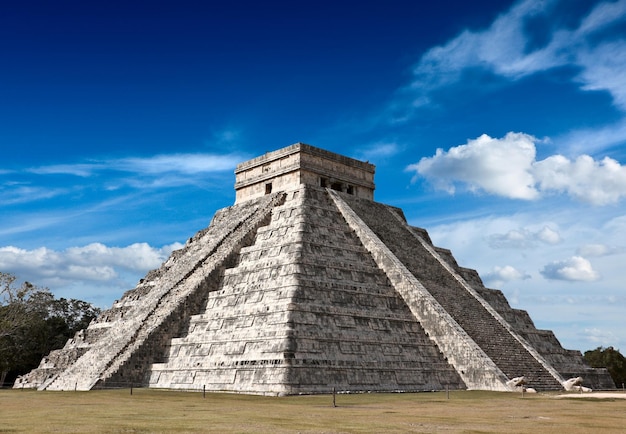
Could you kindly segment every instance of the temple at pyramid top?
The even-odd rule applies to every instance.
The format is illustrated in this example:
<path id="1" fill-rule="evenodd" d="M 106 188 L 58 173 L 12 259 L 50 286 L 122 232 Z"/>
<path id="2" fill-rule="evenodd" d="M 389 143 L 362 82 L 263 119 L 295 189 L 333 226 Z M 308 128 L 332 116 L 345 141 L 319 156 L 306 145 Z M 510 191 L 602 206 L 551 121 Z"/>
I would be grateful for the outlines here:
<path id="1" fill-rule="evenodd" d="M 235 188 L 236 192 L 236 204 L 263 196 L 272 192 L 289 190 L 297 188 L 302 184 L 318 187 L 328 188 L 366 199 L 372 200 L 375 186 L 373 181 L 375 169 L 374 165 L 334 153 L 302 143 L 298 143 L 263 155 L 248 161 L 239 164 L 235 170 L 236 178 Z"/>

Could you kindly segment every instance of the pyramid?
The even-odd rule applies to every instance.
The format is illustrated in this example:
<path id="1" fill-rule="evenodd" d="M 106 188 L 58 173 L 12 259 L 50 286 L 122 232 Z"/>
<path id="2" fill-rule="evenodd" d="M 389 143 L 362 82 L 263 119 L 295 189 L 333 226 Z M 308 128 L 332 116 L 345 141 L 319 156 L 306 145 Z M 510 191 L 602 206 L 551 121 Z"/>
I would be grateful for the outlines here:
<path id="1" fill-rule="evenodd" d="M 512 390 L 511 380 L 524 376 L 526 384 L 538 390 L 561 390 L 569 377 L 582 377 L 586 386 L 605 389 L 615 387 L 606 369 L 588 368 L 579 351 L 564 350 L 552 332 L 536 329 L 527 312 L 511 308 L 501 291 L 485 288 L 476 271 L 458 266 L 450 251 L 433 245 L 426 230 L 409 226 L 401 209 L 374 201 L 374 165 L 299 143 L 237 165 L 235 205 L 217 211 L 208 227 L 194 235 L 157 270 L 152 270 L 130 291 L 60 349 L 49 353 L 36 369 L 18 379 L 13 387 L 46 390 L 84 390 L 127 386 L 276 395 L 327 393 L 331 391 L 414 391 L 451 389 Z"/>

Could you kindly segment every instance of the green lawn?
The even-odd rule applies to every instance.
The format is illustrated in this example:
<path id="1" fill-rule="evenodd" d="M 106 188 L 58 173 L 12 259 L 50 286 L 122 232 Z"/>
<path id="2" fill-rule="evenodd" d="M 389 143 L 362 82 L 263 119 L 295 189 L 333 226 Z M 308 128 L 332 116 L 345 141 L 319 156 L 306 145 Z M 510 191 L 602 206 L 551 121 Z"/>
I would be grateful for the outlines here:
<path id="1" fill-rule="evenodd" d="M 86 392 L 38 392 L 30 390 L 0 390 L 0 432 L 122 432 L 127 433 L 150 432 L 218 432 L 222 433 L 253 432 L 282 433 L 343 432 L 404 433 L 408 432 L 483 433 L 559 433 L 626 432 L 626 399 L 560 399 L 552 394 L 526 394 L 466 391 L 444 392 L 400 394 L 364 394 L 336 395 L 337 407 L 333 407 L 332 395 L 281 397 L 267 397 L 227 394 L 205 394 L 194 392 L 179 392 L 142 389 L 123 389 Z"/>

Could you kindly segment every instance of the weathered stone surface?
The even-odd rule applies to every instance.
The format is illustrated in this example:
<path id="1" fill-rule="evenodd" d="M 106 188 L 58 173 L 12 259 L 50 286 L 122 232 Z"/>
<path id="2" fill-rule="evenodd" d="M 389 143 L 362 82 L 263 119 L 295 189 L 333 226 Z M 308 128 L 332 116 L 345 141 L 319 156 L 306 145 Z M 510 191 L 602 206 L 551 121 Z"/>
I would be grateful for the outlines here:
<path id="1" fill-rule="evenodd" d="M 426 230 L 408 226 L 400 209 L 373 202 L 373 166 L 299 143 L 237 166 L 237 204 L 217 212 L 209 227 L 196 234 L 159 269 L 151 273 L 62 349 L 52 352 L 34 371 L 19 379 L 14 386 L 54 390 L 80 390 L 131 384 L 158 388 L 189 389 L 275 395 L 328 392 L 333 389 L 351 391 L 405 391 L 455 389 L 511 390 L 510 379 L 523 376 L 527 384 L 538 390 L 560 389 L 569 377 L 583 377 L 586 386 L 610 389 L 612 382 L 606 370 L 594 370 L 585 365 L 580 352 L 565 350 L 550 331 L 537 330 L 526 312 L 511 308 L 501 291 L 485 288 L 477 272 L 459 266 L 449 250 L 433 246 Z"/>
<path id="2" fill-rule="evenodd" d="M 152 366 L 151 387 L 188 388 L 270 394 L 286 394 L 330 392 L 334 386 L 340 390 L 424 390 L 465 387 L 462 380 L 428 337 L 405 303 L 348 226 L 324 189 L 303 186 L 289 193 L 285 204 L 274 209 L 270 224 L 259 230 L 255 244 L 241 250 L 237 266 L 227 271 L 219 290 L 210 294 L 205 313 L 192 317 L 190 331 L 186 337 L 172 341 L 166 362 Z M 185 373 L 194 371 L 193 378 Z"/>
<path id="3" fill-rule="evenodd" d="M 292 145 L 239 164 L 235 170 L 236 178 L 235 188 L 236 192 L 236 204 L 249 200 L 261 197 L 273 191 L 286 191 L 296 189 L 302 184 L 317 186 L 324 188 L 329 188 L 372 200 L 374 191 L 374 165 L 333 153 L 301 143 Z"/>

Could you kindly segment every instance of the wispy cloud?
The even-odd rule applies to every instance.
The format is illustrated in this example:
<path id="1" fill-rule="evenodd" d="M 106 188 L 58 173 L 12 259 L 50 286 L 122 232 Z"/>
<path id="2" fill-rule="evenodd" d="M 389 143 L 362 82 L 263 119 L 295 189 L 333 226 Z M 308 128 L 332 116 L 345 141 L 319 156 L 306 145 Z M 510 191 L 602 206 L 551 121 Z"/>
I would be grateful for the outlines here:
<path id="1" fill-rule="evenodd" d="M 36 167 L 27 169 L 26 171 L 34 174 L 43 175 L 72 175 L 80 177 L 88 177 L 92 175 L 94 171 L 96 171 L 102 168 L 104 164 L 98 163 L 79 163 L 75 164 L 61 164 Z"/>
<path id="2" fill-rule="evenodd" d="M 584 328 L 585 339 L 589 342 L 594 345 L 601 346 L 615 346 L 615 342 L 617 342 L 619 338 L 615 333 L 595 327 L 595 328 Z"/>
<path id="3" fill-rule="evenodd" d="M 405 119 L 414 109 L 431 103 L 431 92 L 458 82 L 466 70 L 477 69 L 514 81 L 533 74 L 567 65 L 580 73 L 571 76 L 572 82 L 578 82 L 582 90 L 602 90 L 610 93 L 616 106 L 626 111 L 626 93 L 625 78 L 623 72 L 626 68 L 626 40 L 603 40 L 603 29 L 620 24 L 626 20 L 626 0 L 600 3 L 587 16 L 582 18 L 577 28 L 555 28 L 545 44 L 535 47 L 526 31 L 526 27 L 530 20 L 540 17 L 549 19 L 552 13 L 558 13 L 554 7 L 557 1 L 525 0 L 516 4 L 508 11 L 500 16 L 486 29 L 479 31 L 467 30 L 445 44 L 431 49 L 423 55 L 413 69 L 413 81 L 399 93 L 399 99 L 393 103 L 395 111 L 403 110 Z"/>
<path id="4" fill-rule="evenodd" d="M 582 246 L 577 249 L 577 255 L 588 257 L 599 257 L 615 255 L 623 253 L 626 251 L 625 247 L 611 246 L 605 244 L 597 243 L 591 244 L 586 244 Z"/>
<path id="5" fill-rule="evenodd" d="M 554 245 L 560 243 L 562 240 L 558 231 L 545 225 L 541 230 L 535 231 L 525 228 L 511 230 L 503 234 L 492 234 L 487 238 L 489 247 L 499 249 L 503 248 L 524 249 L 537 247 L 539 243 Z"/>
<path id="6" fill-rule="evenodd" d="M 240 128 L 230 127 L 215 131 L 212 135 L 214 143 L 219 146 L 227 146 L 239 143 L 243 138 L 244 134 Z"/>
<path id="7" fill-rule="evenodd" d="M 611 158 L 606 157 L 598 161 L 587 155 L 581 155 L 573 161 L 561 155 L 554 155 L 537 162 L 535 144 L 538 140 L 532 136 L 522 133 L 508 133 L 505 137 L 498 139 L 483 135 L 462 145 L 450 148 L 447 152 L 439 148 L 433 157 L 424 157 L 417 163 L 408 166 L 407 170 L 415 173 L 414 181 L 418 175 L 426 178 L 437 188 L 453 194 L 458 186 L 463 186 L 471 191 L 480 191 L 508 198 L 530 200 L 557 193 L 565 193 L 578 200 L 595 205 L 604 205 L 616 203 L 626 196 L 626 167 Z"/>
<path id="8" fill-rule="evenodd" d="M 112 191 L 127 187 L 138 190 L 175 188 L 190 185 L 199 186 L 207 183 L 210 176 L 221 176 L 232 173 L 237 163 L 245 159 L 242 154 L 233 153 L 225 154 L 187 153 L 185 154 L 162 154 L 145 157 L 133 157 L 62 164 L 55 164 L 10 171 L 0 175 L 7 178 L 0 186 L 0 202 L 4 205 L 12 205 L 40 201 L 75 194 L 81 191 Z"/>
<path id="9" fill-rule="evenodd" d="M 9 186 L 0 186 L 0 202 L 4 205 L 14 205 L 36 201 L 50 199 L 67 194 L 73 190 L 70 188 L 64 188 L 40 186 L 22 185 L 11 185 Z"/>
<path id="10" fill-rule="evenodd" d="M 155 175 L 168 173 L 195 174 L 226 171 L 234 168 L 238 162 L 242 161 L 242 156 L 235 154 L 222 155 L 216 154 L 188 153 L 186 154 L 163 154 L 146 157 L 134 157 L 106 160 L 98 160 L 88 163 L 65 164 L 59 165 L 50 165 L 27 169 L 28 172 L 43 175 L 52 175 L 57 174 L 72 175 L 82 177 L 89 177 L 96 172 L 111 171 L 118 171 L 139 174 Z"/>
<path id="11" fill-rule="evenodd" d="M 394 142 L 377 142 L 358 150 L 357 159 L 372 161 L 379 161 L 393 156 L 397 154 L 401 151 L 401 146 Z"/>
<path id="12" fill-rule="evenodd" d="M 599 151 L 621 145 L 626 141 L 626 119 L 623 119 L 618 122 L 602 127 L 590 129 L 575 129 L 566 133 L 560 137 L 555 137 L 554 142 L 559 145 L 559 149 L 561 153 L 575 156 L 584 153 L 593 154 Z"/>
<path id="13" fill-rule="evenodd" d="M 237 163 L 243 160 L 240 155 L 182 154 L 169 154 L 167 155 L 158 155 L 146 158 L 130 158 L 108 161 L 104 166 L 109 170 L 116 170 L 141 174 L 147 174 L 151 175 L 176 172 L 182 174 L 196 174 L 214 172 L 221 172 L 234 169 Z"/>

